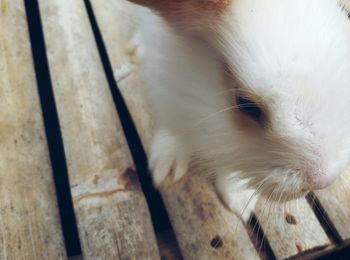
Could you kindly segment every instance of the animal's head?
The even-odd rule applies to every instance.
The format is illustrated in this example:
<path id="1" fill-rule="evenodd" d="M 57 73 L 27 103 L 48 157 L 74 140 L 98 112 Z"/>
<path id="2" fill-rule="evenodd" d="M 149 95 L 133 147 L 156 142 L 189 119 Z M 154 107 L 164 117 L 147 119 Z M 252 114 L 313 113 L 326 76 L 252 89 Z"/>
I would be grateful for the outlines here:
<path id="1" fill-rule="evenodd" d="M 350 22 L 336 0 L 166 0 L 162 1 L 148 0 L 140 1 L 159 12 L 179 31 L 190 37 L 195 36 L 210 44 L 223 64 L 223 85 L 226 90 L 225 95 L 210 96 L 212 103 L 218 103 L 223 112 L 203 122 L 200 127 L 206 130 L 207 135 L 199 136 L 204 152 L 209 159 L 215 159 L 217 166 L 227 171 L 236 171 L 241 172 L 240 176 L 248 177 L 250 185 L 261 190 L 262 194 L 269 195 L 274 190 L 286 197 L 297 196 L 308 190 L 321 189 L 331 184 L 350 162 Z"/>

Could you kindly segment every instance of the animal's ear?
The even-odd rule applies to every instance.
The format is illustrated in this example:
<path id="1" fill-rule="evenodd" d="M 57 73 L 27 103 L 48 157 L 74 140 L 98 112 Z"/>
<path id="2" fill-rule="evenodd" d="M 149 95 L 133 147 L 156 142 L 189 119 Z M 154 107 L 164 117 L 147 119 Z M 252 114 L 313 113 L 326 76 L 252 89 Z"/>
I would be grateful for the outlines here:
<path id="1" fill-rule="evenodd" d="M 191 25 L 197 20 L 197 22 L 207 20 L 208 22 L 214 20 L 210 17 L 217 18 L 220 13 L 227 9 L 230 4 L 232 0 L 128 0 L 141 5 L 146 6 L 156 11 L 169 21 L 173 23 Z"/>
<path id="2" fill-rule="evenodd" d="M 142 5 L 147 6 L 153 9 L 163 12 L 175 12 L 180 10 L 189 12 L 193 11 L 206 10 L 214 10 L 218 11 L 226 8 L 231 1 L 232 0 L 129 0 L 132 2 Z"/>

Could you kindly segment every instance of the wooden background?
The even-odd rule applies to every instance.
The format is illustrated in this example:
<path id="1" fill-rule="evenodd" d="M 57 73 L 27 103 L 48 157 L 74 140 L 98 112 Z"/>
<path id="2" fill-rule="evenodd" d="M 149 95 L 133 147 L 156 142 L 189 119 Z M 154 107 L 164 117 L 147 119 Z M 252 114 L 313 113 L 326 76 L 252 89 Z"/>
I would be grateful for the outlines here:
<path id="1" fill-rule="evenodd" d="M 329 188 L 283 206 L 269 206 L 261 200 L 248 224 L 224 208 L 218 199 L 211 184 L 192 171 L 179 183 L 160 192 L 171 224 L 166 221 L 157 192 L 151 189 L 143 150 L 147 153 L 154 126 L 151 109 L 146 91 L 138 74 L 138 46 L 132 42 L 137 27 L 136 7 L 124 0 L 64 0 L 36 1 L 0 0 L 0 107 L 0 259 L 66 259 L 75 255 L 81 259 L 265 259 L 312 258 L 323 255 L 330 257 L 346 256 L 350 239 L 350 173 L 344 173 L 339 181 Z M 40 49 L 40 39 L 35 32 L 41 28 L 45 39 L 45 46 Z M 132 118 L 141 143 L 132 137 L 133 128 L 127 116 Z M 53 128 L 47 115 L 56 115 L 58 130 Z M 55 156 L 62 156 L 65 167 L 55 165 Z M 48 65 L 34 66 L 33 62 L 46 59 Z M 36 3 L 41 17 L 41 25 L 33 20 L 40 15 L 35 12 Z M 59 181 L 65 176 L 69 178 L 69 185 Z M 55 102 L 44 103 L 51 95 Z M 67 192 L 60 192 L 65 184 Z"/>

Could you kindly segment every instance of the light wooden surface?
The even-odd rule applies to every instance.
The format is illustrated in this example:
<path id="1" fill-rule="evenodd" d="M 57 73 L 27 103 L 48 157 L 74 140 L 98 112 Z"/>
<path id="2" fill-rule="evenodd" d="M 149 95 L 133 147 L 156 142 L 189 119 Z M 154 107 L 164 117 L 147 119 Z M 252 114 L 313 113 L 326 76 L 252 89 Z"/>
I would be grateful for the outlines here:
<path id="1" fill-rule="evenodd" d="M 266 203 L 266 199 L 261 199 L 257 204 L 256 214 L 262 229 L 277 259 L 284 259 L 289 258 L 303 252 L 314 250 L 318 250 L 330 247 L 331 243 L 325 232 L 318 221 L 314 213 L 306 200 L 304 198 L 288 202 L 282 205 L 274 203 Z"/>
<path id="2" fill-rule="evenodd" d="M 248 235 L 247 231 L 240 218 L 228 211 L 220 202 L 212 186 L 200 176 L 194 172 L 188 172 L 194 176 L 185 178 L 171 187 L 164 188 L 161 192 L 165 203 L 168 210 L 170 219 L 175 231 L 182 254 L 185 259 L 229 259 L 233 257 L 236 259 L 260 259 Z"/>
<path id="3" fill-rule="evenodd" d="M 258 256 L 240 219 L 223 208 L 213 190 L 212 186 L 196 176 L 193 178 L 185 179 L 176 185 L 162 191 L 162 195 L 168 211 L 184 259 L 230 259 L 233 255 L 238 259 L 257 259 Z M 123 14 L 131 6 L 126 2 L 111 0 L 92 0 L 93 6 L 115 73 L 116 78 L 122 78 L 118 83 L 123 96 L 127 102 L 129 108 L 145 146 L 147 149 L 152 133 L 152 120 L 150 110 L 147 106 L 147 94 L 137 75 L 137 60 L 133 51 L 124 51 L 134 47 L 125 41 L 132 35 L 132 28 L 126 31 L 127 21 L 123 17 L 129 17 L 129 22 L 133 23 L 132 17 Z M 114 26 L 110 26 L 112 20 Z M 128 76 L 122 77 L 124 73 Z M 128 73 L 124 72 L 128 68 Z"/>
<path id="4" fill-rule="evenodd" d="M 16 0 L 0 0 L 0 139 L 0 259 L 4 260 L 11 259 L 15 260 L 40 259 L 65 259 L 65 252 L 56 202 L 52 173 L 49 160 L 48 151 L 39 101 L 32 59 L 24 5 L 24 1 Z"/>
<path id="5" fill-rule="evenodd" d="M 159 252 L 148 210 L 108 86 L 88 18 L 83 0 L 39 0 L 50 68 L 63 137 L 75 210 L 83 252 L 82 259 L 160 259 Z M 32 60 L 23 0 L 0 0 L 0 181 L 0 259 L 66 259 L 56 201 L 52 175 Z M 211 184 L 192 169 L 187 176 L 173 186 L 164 187 L 161 191 L 182 255 L 174 248 L 163 255 L 169 259 L 258 259 L 266 256 L 259 253 L 260 240 L 254 245 L 251 241 L 251 229 L 237 216 L 226 209 L 219 200 Z M 138 8 L 124 0 L 91 0 L 92 5 L 121 91 L 141 137 L 144 147 L 148 150 L 154 126 L 148 95 L 138 75 L 137 43 L 133 40 L 138 24 L 136 15 Z M 255 214 L 276 259 L 316 255 L 337 246 L 327 235 L 306 200 L 301 199 L 282 206 L 267 205 L 263 200 L 259 202 Z M 315 193 L 324 213 L 339 236 L 341 245 L 350 244 L 350 170 L 330 188 Z M 165 239 L 172 240 L 172 235 L 160 234 L 157 242 L 168 250 Z"/>
<path id="6" fill-rule="evenodd" d="M 103 37 L 114 72 L 114 76 L 123 95 L 123 97 L 130 110 L 139 135 L 146 149 L 149 147 L 149 143 L 153 134 L 154 122 L 151 116 L 152 112 L 149 98 L 147 93 L 145 93 L 145 88 L 139 77 L 138 72 L 139 59 L 137 53 L 138 44 L 134 39 L 135 33 L 138 28 L 138 21 L 137 14 L 139 7 L 130 3 L 126 0 L 90 0 Z"/>
<path id="7" fill-rule="evenodd" d="M 75 210 L 82 247 L 84 259 L 159 259 L 159 255 L 147 205 L 139 184 L 137 176 L 109 89 L 104 73 L 84 4 L 82 0 L 73 1 L 67 0 L 41 0 L 40 4 L 49 62 L 62 131 Z"/>
<path id="8" fill-rule="evenodd" d="M 316 195 L 322 207 L 327 213 L 329 220 L 336 230 L 342 240 L 349 244 L 350 242 L 350 168 L 333 185 L 328 188 L 324 190 L 315 192 Z"/>

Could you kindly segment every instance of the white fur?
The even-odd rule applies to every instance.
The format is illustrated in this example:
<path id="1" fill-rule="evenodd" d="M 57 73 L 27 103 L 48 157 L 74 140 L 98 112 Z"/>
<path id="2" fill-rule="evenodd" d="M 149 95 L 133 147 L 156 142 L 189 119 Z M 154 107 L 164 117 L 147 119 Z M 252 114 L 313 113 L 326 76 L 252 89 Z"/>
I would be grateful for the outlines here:
<path id="1" fill-rule="evenodd" d="M 152 153 L 150 155 L 150 165 L 152 166 L 153 178 L 155 185 L 159 186 L 168 174 L 172 173 L 173 182 L 178 180 L 188 171 L 189 157 L 190 157 L 186 149 L 185 145 L 168 131 L 165 129 L 159 129 L 155 134 L 151 149 Z"/>
<path id="2" fill-rule="evenodd" d="M 159 116 L 159 126 L 163 135 L 156 135 L 151 153 L 151 165 L 154 171 L 155 182 L 159 185 L 173 167 L 178 163 L 177 180 L 186 171 L 190 156 L 194 156 L 216 176 L 224 177 L 228 185 L 241 178 L 249 187 L 258 188 L 260 193 L 268 195 L 277 190 L 275 199 L 287 199 L 302 194 L 306 190 L 324 188 L 349 164 L 350 154 L 350 28 L 346 15 L 335 0 L 235 0 L 231 6 L 216 21 L 204 26 L 206 34 L 202 34 L 202 40 L 174 30 L 162 19 L 149 11 L 143 9 L 139 38 L 142 45 L 140 52 L 143 78 L 149 88 Z M 271 126 L 254 135 L 241 130 L 232 119 L 232 102 L 234 89 L 228 89 L 223 80 L 222 55 L 247 90 L 259 96 L 269 106 Z M 230 197 L 227 186 L 217 185 L 224 198 Z M 230 198 L 225 201 L 230 204 Z"/>

